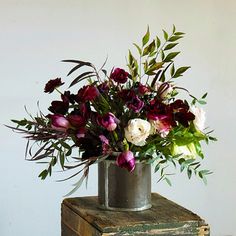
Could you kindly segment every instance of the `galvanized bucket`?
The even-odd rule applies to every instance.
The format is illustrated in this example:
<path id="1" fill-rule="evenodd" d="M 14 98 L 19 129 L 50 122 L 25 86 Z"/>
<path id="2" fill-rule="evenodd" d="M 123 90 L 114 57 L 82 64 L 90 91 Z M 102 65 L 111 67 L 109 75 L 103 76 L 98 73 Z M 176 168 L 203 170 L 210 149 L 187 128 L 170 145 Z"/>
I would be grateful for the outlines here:
<path id="1" fill-rule="evenodd" d="M 98 200 L 101 208 L 109 210 L 122 211 L 140 211 L 145 210 L 151 208 L 151 165 L 146 163 L 136 162 L 136 166 L 133 172 L 129 173 L 126 169 L 121 168 L 117 166 L 114 160 L 106 160 L 98 163 Z"/>

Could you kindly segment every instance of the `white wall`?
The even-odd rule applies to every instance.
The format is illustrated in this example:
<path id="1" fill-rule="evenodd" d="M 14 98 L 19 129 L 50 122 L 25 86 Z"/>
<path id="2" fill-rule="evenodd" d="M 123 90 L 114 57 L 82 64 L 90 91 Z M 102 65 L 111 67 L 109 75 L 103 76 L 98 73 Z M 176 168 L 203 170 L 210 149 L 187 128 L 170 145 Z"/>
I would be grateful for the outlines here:
<path id="1" fill-rule="evenodd" d="M 49 80 L 58 76 L 64 77 L 71 66 L 60 63 L 60 60 L 69 58 L 91 60 L 97 66 L 101 65 L 106 56 L 109 55 L 108 66 L 124 66 L 127 49 L 140 39 L 149 23 L 153 35 L 160 33 L 162 28 L 170 30 L 174 22 L 178 29 L 187 33 L 180 47 L 182 54 L 179 58 L 179 63 L 193 67 L 180 81 L 198 97 L 206 91 L 210 92 L 206 109 L 208 116 L 208 125 L 215 129 L 219 141 L 205 148 L 206 156 L 204 166 L 214 171 L 213 175 L 209 177 L 208 187 L 196 179 L 188 181 L 185 175 L 175 175 L 172 188 L 163 183 L 157 185 L 154 176 L 153 180 L 153 190 L 162 194 L 201 215 L 211 226 L 212 236 L 236 235 L 236 209 L 235 205 L 236 193 L 235 121 L 236 115 L 234 91 L 236 84 L 235 74 L 236 60 L 236 32 L 235 28 L 236 14 L 236 2 L 232 0 L 181 0 L 175 1 L 165 0 L 121 0 L 117 1 L 111 0 L 90 1 L 74 0 L 4 0 L 0 0 L 0 79 L 1 91 L 0 95 L 1 107 L 0 124 L 10 124 L 9 120 L 13 118 L 20 118 L 25 116 L 24 105 L 34 114 L 37 110 L 36 104 L 39 99 L 42 110 L 46 110 L 51 97 L 43 93 L 44 84 Z M 54 182 L 61 176 L 57 172 L 53 178 L 43 182 L 37 178 L 41 166 L 25 161 L 24 156 L 25 141 L 20 136 L 1 126 L 0 136 L 1 140 L 0 187 L 0 236 L 24 235 L 25 236 L 60 235 L 60 205 L 64 194 L 69 191 L 74 180 L 62 183 Z M 95 166 L 90 173 L 90 179 L 87 191 L 83 186 L 74 196 L 97 195 L 96 174 Z"/>

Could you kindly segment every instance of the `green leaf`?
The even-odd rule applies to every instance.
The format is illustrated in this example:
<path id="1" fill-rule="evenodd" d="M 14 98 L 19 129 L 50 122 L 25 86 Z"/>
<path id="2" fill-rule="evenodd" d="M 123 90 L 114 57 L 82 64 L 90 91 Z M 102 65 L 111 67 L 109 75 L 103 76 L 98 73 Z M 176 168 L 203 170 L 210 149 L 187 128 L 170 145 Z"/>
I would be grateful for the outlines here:
<path id="1" fill-rule="evenodd" d="M 160 51 L 161 59 L 163 61 L 164 61 L 165 55 L 163 50 Z"/>
<path id="2" fill-rule="evenodd" d="M 208 104 L 207 103 L 207 102 L 203 100 L 197 100 L 198 103 L 202 105 Z"/>
<path id="3" fill-rule="evenodd" d="M 42 179 L 43 180 L 47 177 L 48 173 L 48 171 L 46 169 L 44 170 L 40 173 L 38 177 Z"/>
<path id="4" fill-rule="evenodd" d="M 209 135 L 209 140 L 214 141 L 218 141 L 217 138 L 210 136 Z"/>
<path id="5" fill-rule="evenodd" d="M 61 152 L 60 155 L 60 164 L 62 168 L 63 169 L 64 169 L 65 159 L 65 157 L 64 152 Z"/>
<path id="6" fill-rule="evenodd" d="M 136 48 L 141 56 L 142 52 L 142 51 L 140 47 L 135 43 L 132 44 L 136 47 Z"/>
<path id="7" fill-rule="evenodd" d="M 187 171 L 188 178 L 191 179 L 192 174 L 192 170 L 188 168 Z"/>
<path id="8" fill-rule="evenodd" d="M 205 99 L 207 97 L 208 93 L 205 93 L 202 97 L 202 99 Z"/>
<path id="9" fill-rule="evenodd" d="M 150 35 L 149 26 L 148 25 L 147 31 L 142 40 L 142 43 L 144 47 L 148 42 L 150 37 Z"/>
<path id="10" fill-rule="evenodd" d="M 171 36 L 168 40 L 169 42 L 173 42 L 178 40 L 179 39 L 183 38 L 183 36 L 177 35 L 175 36 Z"/>
<path id="11" fill-rule="evenodd" d="M 161 68 L 164 63 L 162 62 L 158 62 L 156 63 L 149 68 L 148 69 L 146 72 L 146 74 L 150 74 L 151 72 L 151 74 L 155 71 Z"/>
<path id="12" fill-rule="evenodd" d="M 52 167 L 53 166 L 49 165 L 48 170 L 48 171 L 50 177 L 52 173 Z"/>
<path id="13" fill-rule="evenodd" d="M 155 167 L 154 172 L 156 173 L 160 168 L 159 162 Z"/>
<path id="14" fill-rule="evenodd" d="M 70 148 L 66 153 L 65 155 L 68 156 L 70 156 L 72 152 L 72 148 Z"/>
<path id="15" fill-rule="evenodd" d="M 164 49 L 165 50 L 169 50 L 173 48 L 177 45 L 179 44 L 177 43 L 169 43 L 171 44 L 167 44 Z"/>
<path id="16" fill-rule="evenodd" d="M 175 32 L 174 34 L 178 36 L 179 35 L 184 35 L 186 33 L 180 32 Z"/>
<path id="17" fill-rule="evenodd" d="M 173 77 L 173 76 L 175 72 L 175 68 L 173 63 L 172 66 L 170 70 L 171 77 Z"/>
<path id="18" fill-rule="evenodd" d="M 189 66 L 185 66 L 187 67 L 181 67 L 177 69 L 173 77 L 174 78 L 176 78 L 182 76 L 182 74 L 188 70 L 188 69 L 192 67 Z"/>
<path id="19" fill-rule="evenodd" d="M 148 54 L 152 54 L 150 53 L 154 52 L 155 48 L 155 40 L 153 40 L 149 45 L 144 48 L 142 56 L 144 56 Z"/>
<path id="20" fill-rule="evenodd" d="M 164 178 L 168 185 L 171 186 L 172 186 L 171 182 L 169 178 L 166 177 Z"/>
<path id="21" fill-rule="evenodd" d="M 157 35 L 156 38 L 156 44 L 157 48 L 159 48 L 161 44 L 161 41 Z"/>
<path id="22" fill-rule="evenodd" d="M 167 42 L 168 39 L 168 33 L 164 30 L 163 29 L 164 38 Z"/>
<path id="23" fill-rule="evenodd" d="M 180 52 L 174 52 L 170 53 L 165 57 L 163 61 L 165 62 L 169 62 L 177 56 Z"/>
<path id="24" fill-rule="evenodd" d="M 176 30 L 176 28 L 174 24 L 173 25 L 172 33 L 174 34 Z"/>
<path id="25" fill-rule="evenodd" d="M 134 60 L 134 58 L 130 50 L 129 49 L 128 57 L 128 61 L 130 65 L 132 65 Z"/>
<path id="26" fill-rule="evenodd" d="M 70 145 L 65 142 L 61 140 L 59 142 L 64 148 L 69 149 L 71 148 Z"/>
<path id="27" fill-rule="evenodd" d="M 56 157 L 52 157 L 51 163 L 53 167 L 54 166 L 55 166 L 57 162 L 57 158 Z"/>
<path id="28" fill-rule="evenodd" d="M 26 119 L 20 120 L 16 120 L 12 119 L 11 121 L 19 125 L 20 126 L 24 126 L 28 123 Z"/>

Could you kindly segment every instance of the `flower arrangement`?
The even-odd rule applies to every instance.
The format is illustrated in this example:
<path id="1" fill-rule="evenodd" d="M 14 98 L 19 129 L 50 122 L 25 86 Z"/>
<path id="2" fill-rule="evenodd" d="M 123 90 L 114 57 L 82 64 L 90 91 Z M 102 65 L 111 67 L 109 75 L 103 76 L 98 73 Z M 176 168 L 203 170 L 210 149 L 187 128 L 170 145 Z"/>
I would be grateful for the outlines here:
<path id="1" fill-rule="evenodd" d="M 175 57 L 180 53 L 172 50 L 178 45 L 178 41 L 185 35 L 181 32 L 177 32 L 175 26 L 170 34 L 163 30 L 164 38 L 163 44 L 158 36 L 151 41 L 149 27 L 143 37 L 141 46 L 135 44 L 137 57 L 129 50 L 127 61 L 128 69 L 114 68 L 109 72 L 104 69 L 106 62 L 99 70 L 90 62 L 78 60 L 63 60 L 76 65 L 69 71 L 68 76 L 80 71 L 76 78 L 70 83 L 69 88 L 74 87 L 75 93 L 68 89 L 62 92 L 61 88 L 64 84 L 60 78 L 53 79 L 46 83 L 44 93 L 59 92 L 60 99 L 52 102 L 48 109 L 50 113 L 46 115 L 40 111 L 38 115 L 34 117 L 30 115 L 30 119 L 12 120 L 17 127 L 9 127 L 21 133 L 26 134 L 25 138 L 28 140 L 26 151 L 30 160 L 46 163 L 46 168 L 38 175 L 42 180 L 51 175 L 53 168 L 58 162 L 63 170 L 78 170 L 66 179 L 71 178 L 81 173 L 82 177 L 78 181 L 74 190 L 78 188 L 88 175 L 90 165 L 112 158 L 116 160 L 118 166 L 132 172 L 135 168 L 135 164 L 137 160 L 155 164 L 155 172 L 159 171 L 161 179 L 166 180 L 171 185 L 166 169 L 168 165 L 179 166 L 181 171 L 186 170 L 189 178 L 194 173 L 206 182 L 206 175 L 211 174 L 209 170 L 200 169 L 200 160 L 204 158 L 201 146 L 201 141 L 217 140 L 205 128 L 205 112 L 198 106 L 205 104 L 206 93 L 199 99 L 190 94 L 188 90 L 176 85 L 177 78 L 181 76 L 191 67 L 187 66 L 176 68 L 174 61 Z M 190 101 L 178 98 L 181 91 L 190 97 Z M 81 87 L 77 85 L 84 80 L 88 80 L 87 84 Z"/>

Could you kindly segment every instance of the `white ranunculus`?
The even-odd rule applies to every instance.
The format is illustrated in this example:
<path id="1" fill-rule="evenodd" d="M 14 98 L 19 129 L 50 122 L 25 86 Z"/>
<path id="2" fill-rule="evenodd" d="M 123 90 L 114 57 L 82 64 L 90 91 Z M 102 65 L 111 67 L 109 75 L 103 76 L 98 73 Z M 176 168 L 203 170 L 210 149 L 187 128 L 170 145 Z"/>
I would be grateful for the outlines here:
<path id="1" fill-rule="evenodd" d="M 194 106 L 191 107 L 191 111 L 195 116 L 195 118 L 193 122 L 195 126 L 198 130 L 203 131 L 203 130 L 205 127 L 205 119 L 206 121 L 205 111 L 201 108 Z"/>
<path id="2" fill-rule="evenodd" d="M 192 143 L 189 144 L 180 146 L 175 144 L 173 146 L 172 151 L 172 155 L 178 155 L 182 154 L 181 157 L 183 157 L 185 159 L 195 159 L 197 155 L 196 149 L 194 144 Z"/>
<path id="3" fill-rule="evenodd" d="M 125 129 L 125 136 L 127 140 L 137 146 L 144 146 L 146 138 L 149 136 L 151 130 L 151 126 L 149 122 L 145 120 L 138 118 L 130 120 L 129 121 L 127 126 Z"/>

